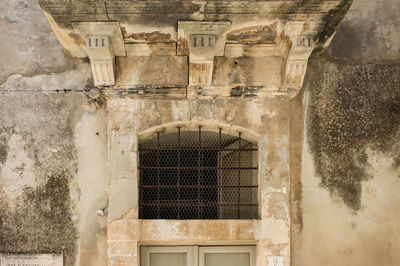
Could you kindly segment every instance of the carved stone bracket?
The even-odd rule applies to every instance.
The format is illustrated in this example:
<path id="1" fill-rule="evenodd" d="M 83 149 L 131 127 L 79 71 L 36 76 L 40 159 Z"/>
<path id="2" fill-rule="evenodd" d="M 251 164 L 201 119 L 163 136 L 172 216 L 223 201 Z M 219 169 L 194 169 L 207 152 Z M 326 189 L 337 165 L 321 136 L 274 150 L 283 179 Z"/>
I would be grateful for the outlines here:
<path id="1" fill-rule="evenodd" d="M 84 38 L 86 46 L 86 52 L 90 60 L 93 77 L 95 86 L 106 86 L 115 85 L 114 62 L 115 56 L 124 56 L 126 55 L 124 43 L 119 23 L 115 22 L 73 22 L 72 25 L 75 31 L 81 35 Z"/>
<path id="2" fill-rule="evenodd" d="M 177 55 L 185 55 L 189 56 L 189 61 L 190 65 L 189 70 L 189 86 L 206 85 L 211 85 L 213 70 L 214 56 L 224 56 L 226 37 L 228 31 L 230 27 L 230 22 L 221 21 L 217 22 L 193 21 L 178 21 L 178 36 Z"/>
<path id="3" fill-rule="evenodd" d="M 316 40 L 319 28 L 323 25 L 319 23 L 310 23 L 307 28 L 304 27 L 305 23 L 303 22 L 287 22 L 284 29 L 284 34 L 289 38 L 290 42 L 288 52 L 285 56 L 286 64 L 285 63 L 282 88 L 283 90 L 291 88 L 300 91 L 303 85 L 305 75 L 306 75 L 308 61 L 311 54 L 315 47 L 317 40 Z"/>

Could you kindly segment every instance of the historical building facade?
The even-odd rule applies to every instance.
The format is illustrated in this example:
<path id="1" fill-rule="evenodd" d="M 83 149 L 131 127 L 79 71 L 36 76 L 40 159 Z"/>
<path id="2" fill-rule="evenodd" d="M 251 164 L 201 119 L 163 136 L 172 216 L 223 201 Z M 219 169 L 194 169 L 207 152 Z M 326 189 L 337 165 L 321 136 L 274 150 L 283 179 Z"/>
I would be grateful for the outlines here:
<path id="1" fill-rule="evenodd" d="M 324 202 L 331 197 L 347 210 L 337 212 L 347 219 L 350 227 L 368 228 L 352 212 L 361 212 L 367 199 L 361 197 L 361 192 L 372 188 L 361 188 L 362 180 L 369 180 L 363 166 L 373 155 L 370 150 L 387 151 L 396 147 L 396 142 L 387 141 L 386 146 L 351 146 L 359 137 L 378 143 L 380 138 L 364 133 L 352 138 L 359 128 L 348 129 L 354 120 L 363 121 L 364 114 L 351 119 L 344 103 L 350 98 L 325 88 L 356 86 L 346 74 L 352 72 L 353 77 L 376 75 L 368 84 L 379 84 L 383 79 L 391 89 L 399 72 L 393 69 L 339 70 L 337 66 L 310 61 L 332 52 L 331 43 L 352 2 L 345 0 L 311 1 L 164 1 L 99 1 L 40 0 L 36 8 L 46 20 L 40 25 L 51 26 L 46 35 L 60 52 L 47 60 L 69 70 L 57 75 L 55 70 L 36 78 L 9 74 L 1 88 L 8 93 L 2 99 L 18 102 L 18 90 L 45 96 L 23 101 L 26 106 L 1 129 L 0 156 L 3 193 L 1 200 L 5 240 L 0 240 L 0 252 L 63 253 L 64 265 L 197 266 L 360 265 L 357 254 L 353 262 L 322 255 L 312 256 L 311 247 L 318 249 L 318 241 L 328 250 L 332 233 L 319 218 Z M 395 136 L 398 123 L 398 94 L 388 88 L 382 104 L 390 104 L 388 111 L 394 120 L 377 126 L 389 139 Z M 11 10 L 3 17 L 18 24 L 33 3 L 10 1 Z M 340 231 L 345 225 L 334 225 L 335 218 L 326 222 L 326 226 Z M 330 192 L 330 196 L 314 193 L 311 184 L 321 190 Z M 318 184 L 309 180 L 314 174 L 321 177 Z M 363 132 L 372 132 L 376 128 L 366 127 Z M 28 220 L 18 220 L 24 212 Z M 328 70 L 333 74 L 320 78 Z M 35 116 L 28 120 L 30 109 Z M 351 256 L 351 251 L 340 256 Z M 13 110 L 5 104 L 4 110 Z M 396 259 L 389 251 L 392 262 Z M 333 240 L 335 247 L 341 243 Z"/>
<path id="2" fill-rule="evenodd" d="M 98 1 L 75 4 L 62 1 L 42 1 L 41 5 L 60 42 L 73 57 L 89 57 L 95 87 L 88 92 L 95 101 L 102 97 L 107 103 L 107 175 L 109 179 L 107 214 L 107 245 L 109 265 L 178 265 L 182 257 L 187 260 L 183 265 L 237 265 L 290 265 L 290 221 L 291 134 L 299 134 L 291 126 L 290 101 L 301 92 L 309 58 L 314 49 L 323 49 L 330 43 L 339 21 L 350 5 L 342 1 L 310 2 L 300 6 L 295 2 L 257 1 L 224 2 L 156 1 Z M 178 251 L 181 247 L 193 246 L 195 250 Z M 255 150 L 247 150 L 245 143 L 253 143 Z M 229 257 L 239 256 L 229 263 Z M 214 156 L 213 147 L 218 149 Z"/>

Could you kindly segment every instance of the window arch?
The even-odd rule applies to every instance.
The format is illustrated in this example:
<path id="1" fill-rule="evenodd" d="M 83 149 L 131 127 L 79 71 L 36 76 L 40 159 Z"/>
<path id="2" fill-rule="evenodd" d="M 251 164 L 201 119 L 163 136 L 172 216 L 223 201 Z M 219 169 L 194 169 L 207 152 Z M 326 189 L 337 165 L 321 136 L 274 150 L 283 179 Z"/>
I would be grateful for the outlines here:
<path id="1" fill-rule="evenodd" d="M 155 137 L 146 140 L 139 143 L 139 218 L 144 219 L 253 219 L 258 218 L 257 145 L 243 138 L 239 131 L 236 136 L 224 133 L 222 128 L 218 128 L 217 132 L 204 130 L 199 126 L 197 130 L 184 130 L 179 126 L 171 132 L 166 133 L 161 131 L 157 132 Z"/>

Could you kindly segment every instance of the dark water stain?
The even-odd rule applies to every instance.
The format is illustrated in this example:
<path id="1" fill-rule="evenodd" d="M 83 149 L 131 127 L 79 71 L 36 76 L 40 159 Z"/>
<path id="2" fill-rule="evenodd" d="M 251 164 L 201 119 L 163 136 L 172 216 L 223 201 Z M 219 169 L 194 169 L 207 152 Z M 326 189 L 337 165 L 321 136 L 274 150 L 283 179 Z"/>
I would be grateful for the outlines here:
<path id="1" fill-rule="evenodd" d="M 84 40 L 80 34 L 74 33 L 69 33 L 68 35 L 72 40 L 73 38 L 74 43 L 77 45 L 81 46 L 85 46 L 86 44 L 85 40 Z"/>
<path id="2" fill-rule="evenodd" d="M 347 61 L 354 62 L 355 57 L 360 56 L 360 52 L 362 49 L 362 41 L 358 33 L 358 28 L 349 23 L 342 23 L 339 30 L 335 36 L 335 41 L 333 41 L 330 47 L 329 52 L 337 58 Z"/>
<path id="3" fill-rule="evenodd" d="M 77 230 L 71 218 L 71 203 L 69 185 L 72 175 L 67 171 L 49 174 L 45 184 L 36 188 L 25 188 L 22 196 L 15 201 L 15 205 L 11 206 L 9 202 L 0 199 L 0 252 L 18 252 L 41 253 L 64 252 L 64 265 L 73 266 L 77 249 L 76 245 L 77 239 Z"/>
<path id="4" fill-rule="evenodd" d="M 8 155 L 8 151 L 9 149 L 7 140 L 5 136 L 0 136 L 0 164 L 4 164 L 6 162 Z"/>
<path id="5" fill-rule="evenodd" d="M 318 33 L 318 40 L 323 43 L 327 41 L 336 31 L 339 25 L 339 24 L 343 19 L 353 2 L 353 0 L 344 0 L 335 8 L 329 10 L 326 14 L 322 19 L 325 23 L 323 30 Z M 324 4 L 322 0 L 320 4 Z"/>
<path id="6" fill-rule="evenodd" d="M 397 169 L 400 168 L 400 154 L 398 157 L 394 158 L 393 164 L 393 168 Z"/>
<path id="7" fill-rule="evenodd" d="M 310 69 L 311 99 L 309 109 L 308 131 L 310 136 L 309 141 L 315 160 L 317 173 L 321 176 L 322 185 L 334 193 L 342 197 L 346 205 L 356 210 L 361 209 L 361 181 L 371 178 L 368 174 L 368 160 L 366 152 L 366 148 L 383 152 L 394 159 L 400 155 L 400 146 L 398 139 L 400 128 L 400 66 L 388 66 L 373 64 L 368 65 L 346 66 L 337 71 L 329 70 L 329 64 L 320 64 L 312 63 Z"/>

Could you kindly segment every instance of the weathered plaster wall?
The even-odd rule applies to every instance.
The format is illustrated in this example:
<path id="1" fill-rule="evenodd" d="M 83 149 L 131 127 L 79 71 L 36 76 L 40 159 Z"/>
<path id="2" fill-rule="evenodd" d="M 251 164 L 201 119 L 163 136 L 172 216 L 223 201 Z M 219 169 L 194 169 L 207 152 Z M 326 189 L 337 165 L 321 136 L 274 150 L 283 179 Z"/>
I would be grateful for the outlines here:
<path id="1" fill-rule="evenodd" d="M 400 258 L 398 253 L 400 232 L 398 225 L 400 214 L 399 208 L 400 200 L 398 192 L 400 185 L 399 151 L 400 119 L 400 20 L 397 14 L 400 12 L 398 1 L 390 0 L 373 0 L 369 1 L 355 0 L 329 49 L 322 57 L 313 59 L 310 65 L 305 93 L 302 100 L 305 108 L 305 128 L 303 142 L 302 172 L 301 176 L 302 186 L 295 187 L 294 207 L 297 219 L 292 228 L 292 244 L 293 265 L 398 265 Z"/>
<path id="2" fill-rule="evenodd" d="M 70 180 L 74 177 L 76 169 L 75 157 L 76 152 L 72 142 L 73 134 L 67 123 L 59 123 L 59 121 L 67 121 L 69 114 L 68 102 L 76 100 L 73 96 L 65 102 L 63 94 L 56 97 L 48 97 L 41 95 L 32 95 L 27 100 L 22 93 L 10 93 L 5 97 L 2 90 L 1 105 L 2 156 L 1 173 L 1 212 L 0 243 L 1 251 L 36 252 L 43 250 L 58 252 L 65 252 L 68 264 L 73 265 L 74 258 L 77 251 L 76 246 L 78 234 L 74 219 L 74 211 L 71 207 L 73 203 L 70 193 Z M 62 109 L 57 114 L 51 115 L 55 109 Z M 48 103 L 49 98 L 53 99 L 52 103 Z M 36 115 L 42 118 L 36 120 Z M 46 131 L 41 129 L 49 127 Z M 37 106 L 41 106 L 40 110 Z"/>
<path id="3" fill-rule="evenodd" d="M 57 38 L 52 31 L 39 6 L 35 0 L 6 0 L 0 2 L 0 33 L 2 37 L 1 42 L 2 46 L 0 70 L 0 82 L 4 82 L 9 75 L 17 73 L 31 76 L 40 73 L 56 73 L 61 72 L 75 64 L 70 57 L 64 54 L 57 40 Z"/>
<path id="4" fill-rule="evenodd" d="M 206 100 L 196 101 L 133 101 L 134 105 L 116 115 L 108 115 L 118 123 L 106 125 L 107 116 L 105 108 L 89 101 L 82 90 L 92 82 L 88 63 L 74 60 L 64 53 L 35 0 L 8 0 L 0 2 L 0 31 L 1 35 L 0 70 L 0 252 L 65 252 L 65 265 L 103 265 L 107 262 L 106 231 L 107 218 L 96 216 L 96 210 L 106 208 L 108 189 L 106 163 L 106 133 L 121 130 L 138 132 L 159 124 L 182 120 L 217 120 L 242 126 L 256 132 L 268 132 L 271 150 L 282 147 L 291 154 L 270 153 L 267 158 L 269 184 L 271 188 L 269 201 L 275 202 L 284 196 L 284 192 L 273 190 L 289 184 L 282 184 L 282 179 L 291 175 L 292 265 L 396 265 L 400 261 L 398 240 L 400 236 L 398 224 L 400 200 L 398 189 L 400 185 L 399 150 L 399 136 L 400 24 L 399 17 L 400 7 L 397 0 L 355 0 L 329 50 L 321 57 L 314 58 L 310 65 L 305 92 L 288 106 L 272 101 L 265 105 L 255 101 Z M 126 217 L 110 225 L 125 231 L 139 225 L 146 231 L 152 224 L 137 224 L 134 211 L 129 213 L 135 200 L 126 195 L 113 218 Z M 287 247 L 287 233 L 276 234 L 287 230 L 277 222 L 277 229 L 267 236 L 275 243 L 264 242 L 266 248 L 276 255 Z M 240 232 L 234 224 L 227 238 L 251 241 L 262 237 L 260 232 L 252 232 L 257 223 L 249 231 L 245 225 Z M 125 236 L 135 236 L 129 233 L 109 236 L 110 254 L 132 254 L 132 247 L 114 246 L 113 241 Z M 263 204 L 273 218 L 284 216 L 283 224 L 289 220 L 282 208 L 268 208 L 269 204 Z M 272 171 L 282 162 L 290 161 L 290 168 L 281 166 L 280 171 Z M 143 235 L 143 240 L 150 240 L 157 231 Z M 139 110 L 142 115 L 140 119 L 131 114 Z M 122 182 L 115 192 L 121 194 Z M 275 143 L 276 136 L 286 137 Z M 154 64 L 144 65 L 154 70 Z M 131 115 L 132 120 L 126 120 L 127 115 Z M 131 143 L 136 139 L 125 139 Z"/>
<path id="5" fill-rule="evenodd" d="M 64 53 L 40 8 L 35 0 L 8 0 L 0 2 L 0 31 L 1 35 L 0 68 L 0 252 L 64 252 L 64 265 L 106 265 L 106 219 L 96 215 L 96 210 L 107 206 L 106 193 L 107 185 L 104 172 L 102 167 L 105 163 L 105 109 L 89 102 L 84 92 L 85 86 L 91 84 L 91 70 L 86 62 L 74 60 Z"/>

